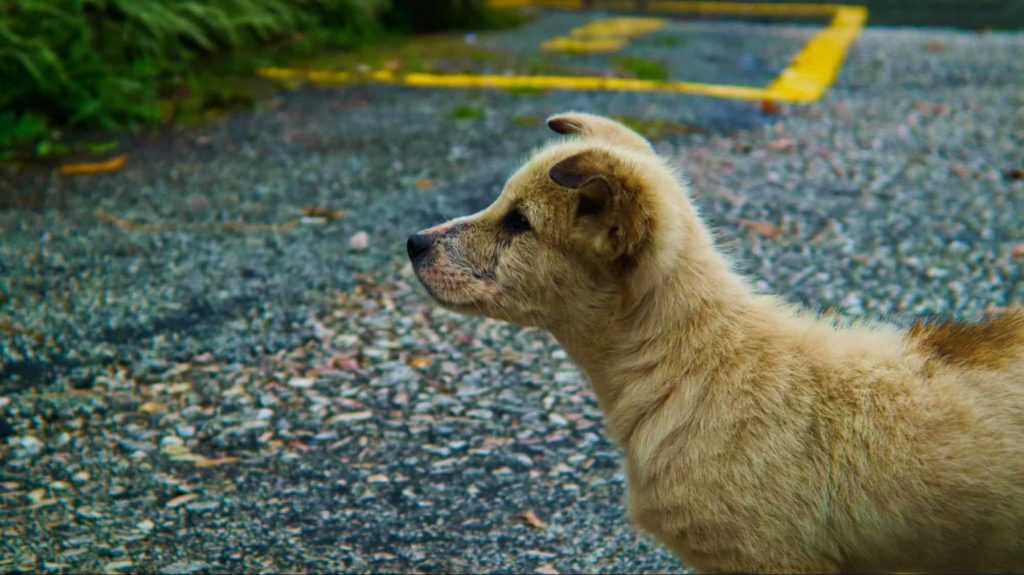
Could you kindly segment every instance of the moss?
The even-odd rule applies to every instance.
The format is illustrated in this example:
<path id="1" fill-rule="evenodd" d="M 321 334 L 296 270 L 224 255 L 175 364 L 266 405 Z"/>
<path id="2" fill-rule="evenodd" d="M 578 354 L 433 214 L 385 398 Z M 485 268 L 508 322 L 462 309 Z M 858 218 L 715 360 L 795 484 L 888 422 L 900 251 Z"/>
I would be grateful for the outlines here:
<path id="1" fill-rule="evenodd" d="M 456 120 L 477 120 L 483 118 L 485 114 L 485 110 L 483 108 L 469 104 L 460 104 L 451 109 L 448 114 L 449 118 Z"/>
<path id="2" fill-rule="evenodd" d="M 636 78 L 644 80 L 665 81 L 670 79 L 671 73 L 668 67 L 664 64 L 656 60 L 634 56 L 627 56 L 614 59 L 612 63 L 617 68 L 626 72 Z"/>
<path id="3" fill-rule="evenodd" d="M 706 131 L 705 129 L 694 125 L 680 123 L 658 118 L 658 119 L 635 118 L 624 116 L 613 116 L 614 119 L 624 124 L 645 137 L 654 140 L 662 139 L 670 135 L 702 133 Z"/>

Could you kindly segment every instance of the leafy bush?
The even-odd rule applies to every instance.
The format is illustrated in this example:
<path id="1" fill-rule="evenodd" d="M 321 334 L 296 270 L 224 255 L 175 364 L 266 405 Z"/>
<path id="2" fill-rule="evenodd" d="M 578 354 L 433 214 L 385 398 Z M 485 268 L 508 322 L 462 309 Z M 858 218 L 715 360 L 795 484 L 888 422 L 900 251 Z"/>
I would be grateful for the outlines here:
<path id="1" fill-rule="evenodd" d="M 390 27 L 415 32 L 432 32 L 446 29 L 491 28 L 505 25 L 510 13 L 489 10 L 483 0 L 391 0 L 392 7 L 384 16 L 385 23 Z"/>
<path id="2" fill-rule="evenodd" d="M 378 32 L 378 19 L 388 0 L 218 0 L 212 3 L 196 0 L 6 0 L 0 3 L 0 124 L 0 146 L 38 139 L 54 125 L 108 128 L 150 123 L 160 120 L 159 98 L 195 83 L 197 62 L 213 55 L 238 53 L 242 48 L 277 40 L 288 40 L 287 49 L 301 52 L 323 47 L 346 47 L 362 41 Z"/>

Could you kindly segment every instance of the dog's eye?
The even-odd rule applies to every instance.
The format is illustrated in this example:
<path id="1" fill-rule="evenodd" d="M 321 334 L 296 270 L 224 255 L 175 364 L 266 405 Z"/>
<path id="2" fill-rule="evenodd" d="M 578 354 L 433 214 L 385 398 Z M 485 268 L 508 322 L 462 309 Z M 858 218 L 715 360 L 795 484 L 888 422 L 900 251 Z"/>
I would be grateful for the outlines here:
<path id="1" fill-rule="evenodd" d="M 519 209 L 515 209 L 507 214 L 502 221 L 502 226 L 505 231 L 514 234 L 521 233 L 530 230 L 530 224 L 526 217 Z"/>

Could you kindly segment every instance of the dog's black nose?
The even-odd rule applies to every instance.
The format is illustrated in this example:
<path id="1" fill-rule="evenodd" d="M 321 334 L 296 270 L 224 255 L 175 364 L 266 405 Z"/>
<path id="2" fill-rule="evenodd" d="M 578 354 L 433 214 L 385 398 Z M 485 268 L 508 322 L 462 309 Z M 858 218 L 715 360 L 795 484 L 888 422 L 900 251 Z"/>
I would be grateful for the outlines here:
<path id="1" fill-rule="evenodd" d="M 430 236 L 422 234 L 412 234 L 407 241 L 407 252 L 411 260 L 416 263 L 424 257 L 429 251 L 433 242 Z"/>

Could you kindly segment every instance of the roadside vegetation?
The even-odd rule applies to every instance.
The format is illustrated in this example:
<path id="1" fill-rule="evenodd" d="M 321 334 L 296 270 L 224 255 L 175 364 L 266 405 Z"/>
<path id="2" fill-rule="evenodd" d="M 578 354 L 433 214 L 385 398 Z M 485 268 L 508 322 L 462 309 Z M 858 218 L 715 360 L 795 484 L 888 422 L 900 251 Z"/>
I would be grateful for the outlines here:
<path id="1" fill-rule="evenodd" d="M 61 141 L 61 130 L 89 131 L 127 129 L 189 121 L 208 113 L 249 106 L 254 96 L 246 84 L 256 68 L 348 49 L 404 34 L 455 28 L 487 28 L 502 24 L 502 17 L 486 9 L 482 0 L 224 0 L 213 2 L 194 0 L 8 0 L 0 4 L 0 140 L 0 160 L 14 158 L 16 149 L 40 156 L 65 153 L 70 147 Z"/>

